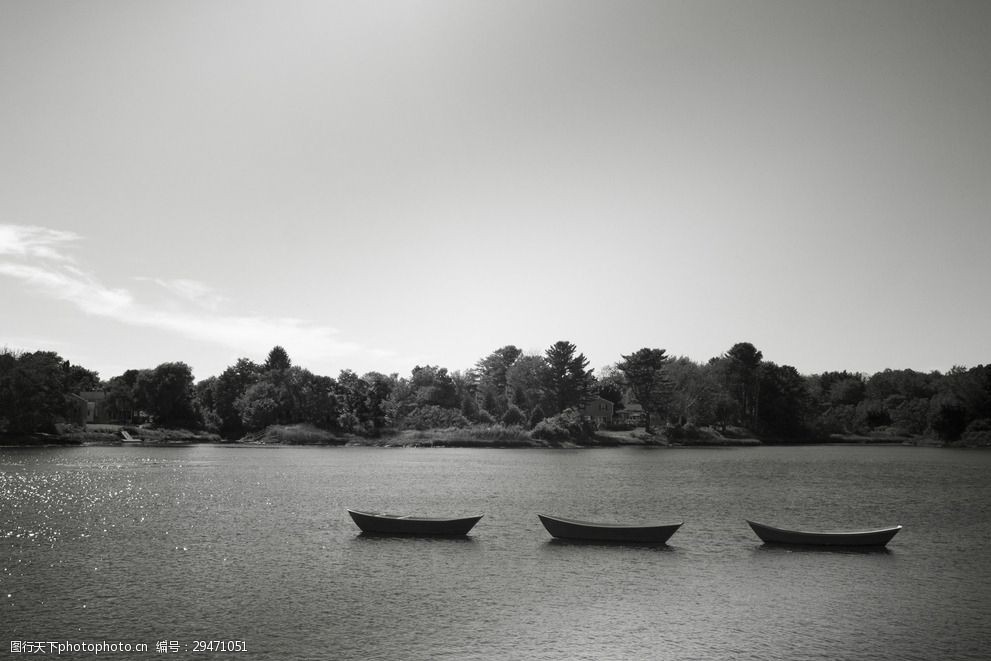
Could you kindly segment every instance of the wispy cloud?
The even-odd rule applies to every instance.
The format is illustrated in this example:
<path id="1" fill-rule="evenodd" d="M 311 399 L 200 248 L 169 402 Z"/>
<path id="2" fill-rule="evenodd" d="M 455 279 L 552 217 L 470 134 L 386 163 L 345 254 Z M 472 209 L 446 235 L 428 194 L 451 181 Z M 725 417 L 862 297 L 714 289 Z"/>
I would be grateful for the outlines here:
<path id="1" fill-rule="evenodd" d="M 357 343 L 341 339 L 336 329 L 302 319 L 224 314 L 217 311 L 228 299 L 201 282 L 185 279 L 138 278 L 158 284 L 174 297 L 171 305 L 153 305 L 139 300 L 127 289 L 110 287 L 102 283 L 91 273 L 77 266 L 77 262 L 70 254 L 71 245 L 82 238 L 74 233 L 38 227 L 0 224 L 0 274 L 17 280 L 46 296 L 72 304 L 87 314 L 111 318 L 120 323 L 169 331 L 190 339 L 220 344 L 251 355 L 263 354 L 276 343 L 286 346 L 294 355 L 304 359 L 338 358 L 370 350 Z"/>
<path id="2" fill-rule="evenodd" d="M 0 256 L 8 255 L 26 258 L 37 258 L 51 261 L 62 262 L 73 261 L 57 249 L 59 245 L 76 241 L 81 237 L 72 232 L 41 227 L 7 224 L 0 224 Z"/>
<path id="3" fill-rule="evenodd" d="M 82 308 L 89 313 L 104 316 L 112 316 L 120 314 L 135 304 L 130 294 L 124 290 L 107 288 L 82 271 L 69 265 L 61 265 L 45 268 L 31 264 L 11 263 L 0 261 L 0 273 L 20 280 L 54 298 L 71 302 Z"/>
<path id="4" fill-rule="evenodd" d="M 164 289 L 174 296 L 208 310 L 215 311 L 229 299 L 205 283 L 188 279 L 167 279 L 148 277 L 139 277 L 138 280 L 151 282 Z"/>

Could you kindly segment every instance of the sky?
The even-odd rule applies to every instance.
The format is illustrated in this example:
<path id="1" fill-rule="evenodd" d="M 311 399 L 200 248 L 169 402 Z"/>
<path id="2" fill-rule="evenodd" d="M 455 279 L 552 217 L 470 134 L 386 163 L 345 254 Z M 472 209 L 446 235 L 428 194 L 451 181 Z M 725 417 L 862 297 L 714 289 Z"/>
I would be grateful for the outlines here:
<path id="1" fill-rule="evenodd" d="M 597 371 L 644 346 L 704 362 L 740 342 L 752 342 L 768 360 L 811 374 L 827 370 L 940 369 L 991 363 L 991 3 L 981 0 L 583 1 L 579 0 L 271 1 L 88 1 L 0 0 L 0 348 L 53 351 L 107 379 L 130 369 L 186 361 L 198 380 L 219 374 L 242 356 L 261 362 L 274 345 L 284 346 L 294 363 L 330 377 L 345 369 L 405 374 L 418 364 L 464 370 L 504 344 L 539 354 L 559 339 L 573 342 Z"/>

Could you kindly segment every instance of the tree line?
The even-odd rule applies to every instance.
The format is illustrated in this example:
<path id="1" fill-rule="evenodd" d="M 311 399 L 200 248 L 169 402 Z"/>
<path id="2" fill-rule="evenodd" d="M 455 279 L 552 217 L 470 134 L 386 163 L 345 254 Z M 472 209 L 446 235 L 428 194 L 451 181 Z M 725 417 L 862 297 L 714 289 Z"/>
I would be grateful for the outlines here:
<path id="1" fill-rule="evenodd" d="M 818 439 L 834 434 L 861 434 L 883 429 L 899 435 L 931 435 L 950 442 L 971 431 L 991 432 L 991 366 L 955 367 L 946 373 L 888 369 L 869 376 L 840 370 L 802 376 L 794 367 L 765 360 L 761 351 L 748 342 L 739 343 L 705 363 L 668 355 L 663 348 L 643 348 L 621 356 L 621 360 L 595 375 L 574 343 L 559 340 L 541 354 L 527 354 L 512 344 L 496 349 L 466 370 L 449 372 L 447 368 L 429 365 L 414 367 L 409 376 L 371 372 L 361 375 L 345 368 L 335 377 L 317 375 L 291 361 L 285 349 L 276 345 L 261 364 L 242 357 L 218 375 L 195 383 L 191 368 L 183 362 L 164 363 L 152 369 L 133 369 L 102 382 L 97 373 L 70 363 L 55 353 L 0 350 L 0 433 L 16 434 L 52 430 L 57 422 L 78 422 L 81 414 L 75 393 L 100 389 L 107 416 L 120 423 L 147 420 L 159 426 L 211 430 L 227 438 L 239 438 L 272 425 L 308 424 L 334 431 L 372 436 L 391 430 L 501 425 L 529 430 L 534 437 L 555 438 L 589 432 L 589 420 L 582 414 L 585 403 L 599 397 L 611 402 L 616 412 L 637 408 L 648 431 L 661 427 L 670 435 L 687 434 L 700 427 L 742 426 L 767 439 Z"/>

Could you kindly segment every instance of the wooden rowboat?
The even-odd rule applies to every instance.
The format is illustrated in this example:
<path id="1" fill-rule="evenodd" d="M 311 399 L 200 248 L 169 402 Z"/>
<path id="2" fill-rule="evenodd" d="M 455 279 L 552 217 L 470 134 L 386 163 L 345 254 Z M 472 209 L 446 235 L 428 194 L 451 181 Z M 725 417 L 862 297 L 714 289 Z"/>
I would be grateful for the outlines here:
<path id="1" fill-rule="evenodd" d="M 465 536 L 475 524 L 481 519 L 482 515 L 460 518 L 420 517 L 370 512 L 365 512 L 348 509 L 349 514 L 360 529 L 365 533 L 393 535 L 436 536 Z"/>
<path id="2" fill-rule="evenodd" d="M 760 539 L 766 543 L 773 544 L 842 546 L 885 546 L 903 526 L 872 530 L 827 532 L 814 532 L 782 529 L 747 520 L 747 522 Z"/>
<path id="3" fill-rule="evenodd" d="M 539 519 L 550 534 L 555 538 L 580 540 L 649 543 L 664 544 L 683 523 L 652 525 L 609 523 L 598 523 L 573 520 L 538 514 Z"/>

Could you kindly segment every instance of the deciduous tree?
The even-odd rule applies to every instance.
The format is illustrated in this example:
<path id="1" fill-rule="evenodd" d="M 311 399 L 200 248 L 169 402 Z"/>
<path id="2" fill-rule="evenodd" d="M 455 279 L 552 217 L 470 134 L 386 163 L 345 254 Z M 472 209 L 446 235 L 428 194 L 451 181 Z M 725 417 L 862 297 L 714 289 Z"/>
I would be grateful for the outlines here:
<path id="1" fill-rule="evenodd" d="M 262 368 L 248 358 L 239 358 L 234 365 L 225 369 L 217 379 L 215 384 L 214 401 L 214 410 L 220 420 L 220 430 L 223 435 L 230 437 L 240 436 L 245 430 L 241 413 L 236 403 L 247 391 L 249 387 L 258 382 L 262 374 Z"/>
<path id="2" fill-rule="evenodd" d="M 19 354 L 5 350 L 0 355 L 0 431 L 27 433 L 39 431 L 53 431 L 55 423 L 63 417 L 67 410 L 64 362 L 55 352 L 40 351 Z"/>
<path id="3" fill-rule="evenodd" d="M 806 381 L 794 367 L 767 362 L 762 364 L 759 371 L 761 402 L 757 423 L 762 432 L 785 437 L 799 437 L 804 435 L 807 429 L 806 422 L 809 418 L 809 408 L 810 398 Z"/>
<path id="4" fill-rule="evenodd" d="M 167 427 L 195 427 L 199 425 L 193 404 L 194 396 L 194 382 L 191 368 L 183 362 L 162 363 L 152 370 L 142 371 L 137 378 L 136 385 L 137 399 L 140 407 L 150 415 L 155 423 Z"/>
<path id="5" fill-rule="evenodd" d="M 521 350 L 513 345 L 506 345 L 477 362 L 474 371 L 478 376 L 478 389 L 484 398 L 491 398 L 492 404 L 491 413 L 501 416 L 512 402 L 512 398 L 507 376 L 508 371 L 511 367 L 522 354 Z"/>
<path id="6" fill-rule="evenodd" d="M 671 385 L 665 374 L 665 369 L 669 360 L 664 349 L 643 348 L 631 354 L 622 356 L 623 360 L 617 364 L 617 368 L 623 373 L 635 397 L 643 408 L 645 415 L 645 430 L 651 431 L 651 413 L 659 414 L 666 411 L 670 401 Z"/>

